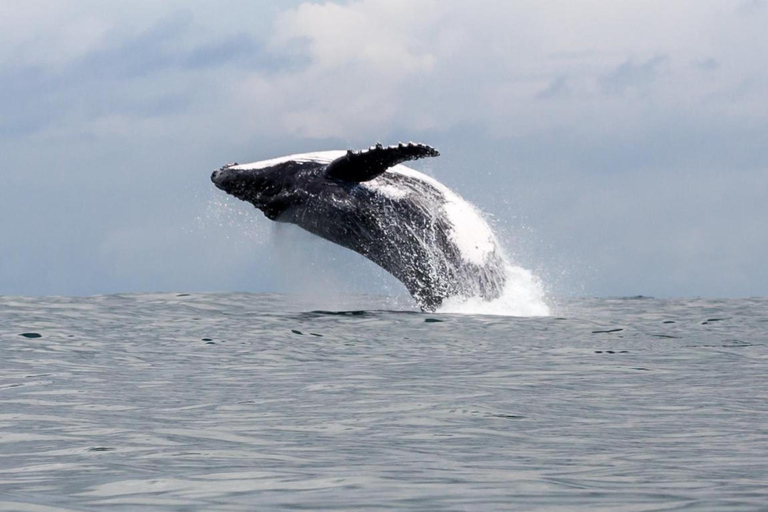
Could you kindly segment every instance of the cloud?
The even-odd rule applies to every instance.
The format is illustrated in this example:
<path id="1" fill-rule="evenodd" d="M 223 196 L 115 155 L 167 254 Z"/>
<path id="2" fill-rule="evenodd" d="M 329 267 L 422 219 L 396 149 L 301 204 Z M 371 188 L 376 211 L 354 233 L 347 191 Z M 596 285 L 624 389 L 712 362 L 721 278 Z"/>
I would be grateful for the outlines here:
<path id="1" fill-rule="evenodd" d="M 561 76 L 554 79 L 547 87 L 536 94 L 536 98 L 544 100 L 563 96 L 568 94 L 567 79 L 565 76 Z"/>
<path id="2" fill-rule="evenodd" d="M 762 14 L 768 9 L 768 3 L 764 0 L 745 0 L 740 2 L 736 9 L 739 14 L 746 17 L 750 17 Z"/>
<path id="3" fill-rule="evenodd" d="M 640 64 L 636 64 L 630 59 L 627 60 L 612 71 L 601 78 L 600 83 L 603 91 L 607 94 L 616 94 L 621 95 L 629 88 L 638 88 L 647 86 L 653 83 L 657 77 L 659 68 L 667 61 L 667 56 L 656 56 Z"/>
<path id="4" fill-rule="evenodd" d="M 434 2 L 391 2 L 363 1 L 340 5 L 328 3 L 322 5 L 306 3 L 280 14 L 276 20 L 269 48 L 277 54 L 306 59 L 307 65 L 302 69 L 269 77 L 261 72 L 250 73 L 250 77 L 233 86 L 237 100 L 256 117 L 266 117 L 278 121 L 278 125 L 271 124 L 266 128 L 309 137 L 336 137 L 374 125 L 390 125 L 401 112 L 395 105 L 401 102 L 401 95 L 408 91 L 410 81 L 430 74 L 436 60 L 420 36 L 437 22 Z"/>
<path id="5" fill-rule="evenodd" d="M 427 71 L 434 65 L 434 58 L 424 46 L 419 33 L 436 21 L 435 11 L 439 8 L 434 1 L 414 3 L 402 0 L 393 0 L 389 2 L 369 1 L 353 2 L 343 5 L 328 3 L 322 5 L 309 3 L 302 4 L 298 8 L 284 12 L 275 20 L 275 32 L 272 42 L 275 47 L 290 45 L 297 40 L 306 41 L 306 48 L 312 58 L 312 68 L 339 71 L 358 66 L 381 76 L 406 75 L 413 72 Z"/>
<path id="6" fill-rule="evenodd" d="M 711 46 L 712 38 L 723 38 L 722 32 L 740 33 L 739 20 L 726 18 L 721 25 L 712 22 L 718 14 L 716 2 L 670 4 L 661 2 L 648 6 L 620 6 L 597 1 L 586 3 L 579 9 L 496 2 L 478 10 L 461 2 L 449 0 L 438 3 L 362 0 L 345 3 L 306 3 L 278 15 L 269 42 L 271 52 L 302 59 L 306 66 L 267 76 L 263 71 L 247 72 L 232 85 L 232 96 L 252 118 L 270 118 L 270 125 L 248 125 L 248 130 L 264 130 L 317 139 L 336 137 L 380 138 L 385 133 L 415 128 L 421 130 L 480 123 L 499 136 L 517 136 L 555 126 L 588 128 L 612 123 L 613 119 L 633 120 L 642 115 L 637 103 L 601 102 L 601 96 L 644 95 L 658 105 L 686 115 L 714 92 L 735 87 L 726 76 L 712 76 L 705 82 L 683 63 L 701 60 L 702 53 L 717 49 Z M 754 72 L 748 57 L 729 50 L 731 75 Z M 530 101 L 567 95 L 569 100 L 556 106 Z M 719 48 L 703 66 L 722 61 L 724 48 Z M 594 137 L 605 136 L 603 129 L 597 128 Z M 649 15 L 656 8 L 659 16 Z"/>
<path id="7" fill-rule="evenodd" d="M 109 115 L 124 115 L 141 117 L 161 117 L 183 112 L 192 104 L 196 83 L 205 84 L 196 74 L 220 72 L 224 69 L 248 70 L 268 74 L 302 66 L 298 60 L 276 55 L 267 49 L 266 44 L 247 32 L 239 31 L 213 39 L 197 36 L 189 40 L 196 29 L 191 11 L 180 9 L 152 22 L 148 27 L 135 31 L 124 29 L 123 35 L 102 34 L 101 40 L 90 40 L 90 44 L 79 46 L 77 54 L 68 56 L 66 62 L 50 63 L 36 63 L 32 60 L 13 60 L 0 66 L 0 107 L 4 112 L 0 125 L 0 132 L 8 136 L 27 134 L 57 123 L 72 115 L 85 117 L 92 120 Z"/>
<path id="8" fill-rule="evenodd" d="M 719 68 L 721 64 L 717 60 L 712 57 L 707 58 L 695 61 L 694 64 L 697 68 L 703 71 L 713 71 Z"/>

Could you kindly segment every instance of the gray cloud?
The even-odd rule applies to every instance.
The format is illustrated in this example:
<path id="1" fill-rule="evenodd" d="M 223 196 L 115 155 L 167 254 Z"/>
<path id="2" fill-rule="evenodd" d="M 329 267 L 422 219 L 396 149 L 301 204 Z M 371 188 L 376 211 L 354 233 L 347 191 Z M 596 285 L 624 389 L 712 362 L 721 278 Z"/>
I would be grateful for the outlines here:
<path id="1" fill-rule="evenodd" d="M 712 57 L 707 58 L 695 61 L 694 64 L 697 68 L 703 71 L 713 71 L 719 68 L 721 64 L 717 60 Z"/>
<path id="2" fill-rule="evenodd" d="M 282 55 L 269 51 L 264 42 L 245 32 L 238 32 L 213 40 L 194 41 L 183 45 L 182 40 L 194 31 L 192 14 L 187 10 L 179 10 L 155 22 L 148 28 L 131 35 L 108 40 L 57 70 L 38 64 L 33 65 L 17 62 L 0 69 L 0 107 L 5 114 L 0 121 L 0 132 L 8 136 L 17 136 L 41 129 L 75 110 L 84 111 L 91 117 L 120 114 L 142 117 L 158 117 L 183 112 L 192 101 L 189 83 L 173 83 L 173 76 L 207 71 L 212 72 L 228 67 L 270 73 L 297 68 L 303 65 L 295 55 Z"/>
<path id="3" fill-rule="evenodd" d="M 565 76 L 561 76 L 554 79 L 547 87 L 536 94 L 536 99 L 549 99 L 566 95 L 568 94 L 567 78 Z"/>
<path id="4" fill-rule="evenodd" d="M 743 16 L 753 16 L 761 14 L 768 10 L 768 3 L 764 0 L 744 0 L 738 4 L 736 9 L 739 14 Z"/>
<path id="5" fill-rule="evenodd" d="M 651 84 L 657 77 L 659 67 L 667 61 L 667 56 L 657 56 L 637 65 L 630 59 L 627 60 L 612 71 L 601 78 L 600 83 L 603 91 L 608 94 L 616 94 L 621 95 L 629 88 L 642 87 Z"/>

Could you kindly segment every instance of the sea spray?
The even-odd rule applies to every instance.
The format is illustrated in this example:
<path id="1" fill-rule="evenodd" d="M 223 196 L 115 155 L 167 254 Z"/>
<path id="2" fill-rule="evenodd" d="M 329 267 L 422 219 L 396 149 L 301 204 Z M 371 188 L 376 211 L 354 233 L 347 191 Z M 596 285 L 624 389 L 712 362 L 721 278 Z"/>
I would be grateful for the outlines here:
<path id="1" fill-rule="evenodd" d="M 444 301 L 438 312 L 458 314 L 479 315 L 526 316 L 526 317 L 550 315 L 550 309 L 545 300 L 545 293 L 541 281 L 530 271 L 507 262 L 506 269 L 506 282 L 499 297 L 490 301 L 485 300 L 480 297 L 453 297 Z"/>
<path id="2" fill-rule="evenodd" d="M 224 231 L 226 238 L 237 243 L 248 243 L 259 242 L 268 237 L 268 226 L 258 216 L 254 216 L 252 208 L 227 196 L 223 196 L 210 190 L 210 195 L 205 202 L 205 210 L 195 218 L 196 228 L 204 234 L 214 231 Z"/>
<path id="3" fill-rule="evenodd" d="M 375 265 L 361 255 L 315 236 L 293 225 L 284 223 L 272 223 L 269 239 L 270 248 L 273 252 L 272 263 L 280 288 L 291 294 L 300 294 L 305 299 L 317 304 L 319 309 L 336 309 L 350 306 L 349 296 L 372 295 L 391 297 L 400 294 L 400 304 L 408 308 L 412 307 L 411 299 L 405 292 L 401 283 L 383 269 Z M 393 303 L 389 300 L 382 307 L 389 310 Z"/>

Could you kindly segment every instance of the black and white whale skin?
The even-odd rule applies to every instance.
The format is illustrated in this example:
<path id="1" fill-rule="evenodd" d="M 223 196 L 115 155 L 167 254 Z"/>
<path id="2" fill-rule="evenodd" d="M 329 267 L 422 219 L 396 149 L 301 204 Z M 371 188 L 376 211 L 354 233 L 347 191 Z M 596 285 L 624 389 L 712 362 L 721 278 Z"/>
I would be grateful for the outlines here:
<path id="1" fill-rule="evenodd" d="M 493 232 L 475 208 L 436 180 L 400 164 L 409 160 L 438 156 L 438 151 L 427 145 L 410 143 L 386 147 L 379 144 L 363 151 L 330 151 L 295 155 L 247 164 L 229 164 L 213 172 L 211 180 L 220 189 L 255 206 L 271 220 L 295 224 L 316 235 L 359 253 L 380 266 L 399 279 L 424 311 L 435 311 L 446 299 L 479 297 L 490 301 L 500 296 L 506 280 L 505 262 Z"/>

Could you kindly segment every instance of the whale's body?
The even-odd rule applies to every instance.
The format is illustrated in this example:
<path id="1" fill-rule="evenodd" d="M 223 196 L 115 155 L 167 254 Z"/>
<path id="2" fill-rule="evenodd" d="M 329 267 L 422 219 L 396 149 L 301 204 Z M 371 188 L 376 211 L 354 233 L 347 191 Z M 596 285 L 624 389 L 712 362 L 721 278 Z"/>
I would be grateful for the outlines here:
<path id="1" fill-rule="evenodd" d="M 316 235 L 361 254 L 386 270 L 402 282 L 423 310 L 434 311 L 448 298 L 457 297 L 495 299 L 501 294 L 505 281 L 505 263 L 494 234 L 480 214 L 473 206 L 436 180 L 397 162 L 438 154 L 426 145 L 401 145 L 384 148 L 377 146 L 361 152 L 330 151 L 294 155 L 242 165 L 232 164 L 214 172 L 212 179 L 219 188 L 253 204 L 273 220 L 295 224 Z"/>

